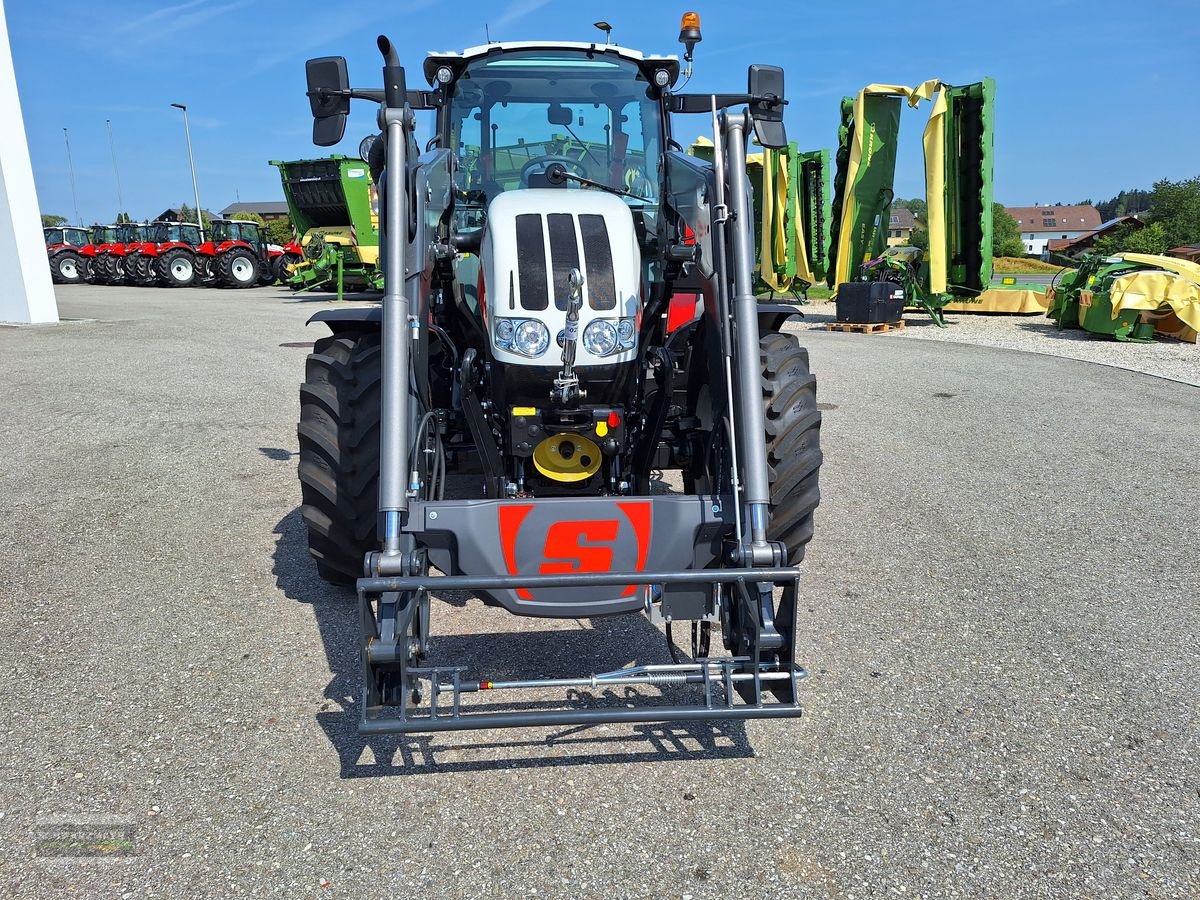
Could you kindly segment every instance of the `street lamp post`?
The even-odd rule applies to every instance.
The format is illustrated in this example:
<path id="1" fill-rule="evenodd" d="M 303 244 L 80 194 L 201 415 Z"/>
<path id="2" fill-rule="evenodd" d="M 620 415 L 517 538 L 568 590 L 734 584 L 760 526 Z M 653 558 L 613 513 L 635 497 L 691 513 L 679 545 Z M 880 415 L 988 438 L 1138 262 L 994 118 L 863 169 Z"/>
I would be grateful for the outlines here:
<path id="1" fill-rule="evenodd" d="M 200 202 L 197 183 L 192 146 L 190 138 L 190 128 L 188 122 L 187 107 L 185 104 L 174 103 L 170 104 L 173 108 L 180 109 L 183 113 L 187 143 L 190 169 L 193 185 L 196 208 L 197 223 L 200 229 L 202 238 L 204 233 Z"/>

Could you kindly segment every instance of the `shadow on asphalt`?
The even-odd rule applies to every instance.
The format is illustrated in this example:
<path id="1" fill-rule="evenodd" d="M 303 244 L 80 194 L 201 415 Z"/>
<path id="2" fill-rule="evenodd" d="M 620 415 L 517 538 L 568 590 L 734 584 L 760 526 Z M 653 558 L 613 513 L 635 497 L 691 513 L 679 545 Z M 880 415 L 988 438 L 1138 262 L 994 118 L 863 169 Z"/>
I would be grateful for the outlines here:
<path id="1" fill-rule="evenodd" d="M 1114 340 L 1103 335 L 1093 334 L 1081 329 L 1058 329 L 1054 322 L 1040 317 L 1038 321 L 1019 321 L 1015 324 L 1020 329 L 1046 337 L 1073 342 L 1085 342 L 1093 340 Z"/>
<path id="2" fill-rule="evenodd" d="M 395 736 L 362 736 L 357 733 L 360 710 L 359 620 L 354 590 L 330 585 L 320 579 L 308 554 L 305 527 L 298 507 L 277 523 L 273 571 L 278 586 L 288 598 L 311 606 L 332 675 L 316 718 L 339 757 L 341 778 L 354 778 L 645 762 L 671 762 L 753 757 L 743 721 L 705 722 L 565 727 L 538 739 L 511 739 L 519 731 L 466 732 L 495 739 L 464 742 L 463 733 Z M 661 632 L 640 615 L 596 618 L 580 630 L 520 631 L 499 634 L 437 635 L 438 612 L 446 609 L 446 602 L 461 608 L 468 602 L 460 596 L 435 597 L 431 663 L 464 665 L 467 675 L 491 679 L 565 677 L 619 668 L 622 660 L 650 663 L 670 662 Z M 658 696 L 609 690 L 601 694 L 573 690 L 568 699 L 571 704 L 602 706 L 662 702 Z M 561 703 L 505 703 L 506 710 L 561 707 Z M 488 706 L 472 705 L 473 710 L 484 711 Z"/>

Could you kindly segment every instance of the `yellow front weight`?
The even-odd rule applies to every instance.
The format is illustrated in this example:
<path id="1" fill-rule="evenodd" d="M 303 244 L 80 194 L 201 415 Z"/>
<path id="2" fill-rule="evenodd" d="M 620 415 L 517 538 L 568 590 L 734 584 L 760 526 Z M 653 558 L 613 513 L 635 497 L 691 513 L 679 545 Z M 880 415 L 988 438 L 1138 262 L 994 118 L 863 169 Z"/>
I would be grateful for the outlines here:
<path id="1" fill-rule="evenodd" d="M 592 476 L 598 470 L 601 460 L 601 452 L 597 445 L 587 438 L 574 434 L 559 434 L 543 439 L 534 450 L 533 459 L 535 467 L 542 475 L 559 482 L 570 483 L 584 480 Z"/>

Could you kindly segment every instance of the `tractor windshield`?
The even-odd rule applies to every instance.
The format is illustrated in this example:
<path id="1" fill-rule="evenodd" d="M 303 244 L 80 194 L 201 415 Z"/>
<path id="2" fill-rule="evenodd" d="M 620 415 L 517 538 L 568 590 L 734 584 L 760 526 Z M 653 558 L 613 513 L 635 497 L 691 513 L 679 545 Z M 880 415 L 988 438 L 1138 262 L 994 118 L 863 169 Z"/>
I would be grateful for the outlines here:
<path id="1" fill-rule="evenodd" d="M 97 245 L 116 243 L 118 229 L 114 226 L 93 226 L 93 243 Z"/>
<path id="2" fill-rule="evenodd" d="M 63 230 L 63 238 L 64 242 L 72 246 L 79 247 L 86 246 L 89 242 L 87 231 L 81 228 L 68 228 Z"/>
<path id="3" fill-rule="evenodd" d="M 183 242 L 194 244 L 199 244 L 199 232 L 196 225 L 187 225 L 160 223 L 152 227 L 150 240 L 156 243 Z"/>
<path id="4" fill-rule="evenodd" d="M 117 232 L 114 243 L 126 243 L 143 242 L 149 240 L 150 226 L 128 223 L 120 225 L 116 230 Z"/>
<path id="5" fill-rule="evenodd" d="M 45 241 L 46 245 L 54 245 L 63 243 L 63 229 L 47 229 L 44 231 Z"/>
<path id="6" fill-rule="evenodd" d="M 223 222 L 213 222 L 212 231 L 213 240 L 217 242 L 234 241 L 243 241 L 254 245 L 260 239 L 256 223 L 233 221 L 225 221 Z"/>
<path id="7" fill-rule="evenodd" d="M 637 64 L 613 55 L 551 49 L 504 53 L 470 62 L 455 83 L 448 119 L 449 144 L 459 155 L 459 187 L 471 201 L 484 205 L 501 192 L 539 184 L 538 177 L 551 162 L 561 162 L 569 172 L 646 199 L 627 198 L 632 204 L 657 203 L 658 190 L 657 164 L 663 141 L 659 102 Z"/>

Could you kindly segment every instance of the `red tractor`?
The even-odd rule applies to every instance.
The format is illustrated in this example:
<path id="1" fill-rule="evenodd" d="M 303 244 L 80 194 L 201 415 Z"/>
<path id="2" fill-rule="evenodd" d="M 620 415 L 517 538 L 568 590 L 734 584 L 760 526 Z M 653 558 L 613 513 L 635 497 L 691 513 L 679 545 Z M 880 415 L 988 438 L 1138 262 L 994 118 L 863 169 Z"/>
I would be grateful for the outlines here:
<path id="1" fill-rule="evenodd" d="M 168 279 L 161 271 L 160 260 L 174 250 L 181 249 L 192 253 L 202 242 L 202 232 L 198 224 L 165 221 L 151 223 L 148 241 L 130 247 L 125 256 L 124 268 L 126 279 L 130 284 L 145 286 L 164 284 L 171 286 L 184 286 L 189 282 L 187 275 L 194 268 L 188 257 L 174 263 L 177 274 L 174 279 Z"/>
<path id="2" fill-rule="evenodd" d="M 87 267 L 85 258 L 80 251 L 91 244 L 91 237 L 87 229 L 79 227 L 62 226 L 44 228 L 44 236 L 53 283 L 60 284 L 79 283 L 85 280 Z"/>
<path id="3" fill-rule="evenodd" d="M 274 262 L 283 254 L 283 249 L 267 244 L 258 224 L 249 221 L 218 219 L 211 222 L 210 240 L 197 248 L 200 273 L 206 282 L 229 288 L 246 288 L 261 284 L 272 284 L 275 280 Z"/>
<path id="4" fill-rule="evenodd" d="M 93 283 L 112 284 L 121 284 L 126 280 L 125 261 L 131 251 L 136 252 L 137 248 L 151 239 L 149 234 L 151 226 L 147 224 L 124 223 L 115 226 L 116 234 L 112 242 L 98 246 L 97 251 L 91 265 L 89 281 Z"/>

